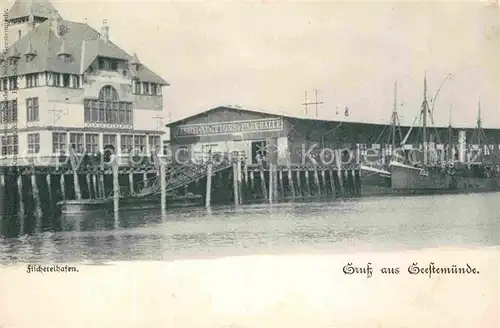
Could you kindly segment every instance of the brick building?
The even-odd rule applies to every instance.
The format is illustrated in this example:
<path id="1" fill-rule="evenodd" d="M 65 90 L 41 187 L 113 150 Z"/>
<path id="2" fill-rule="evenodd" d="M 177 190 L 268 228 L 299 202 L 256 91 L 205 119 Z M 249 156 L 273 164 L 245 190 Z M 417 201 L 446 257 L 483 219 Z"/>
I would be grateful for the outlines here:
<path id="1" fill-rule="evenodd" d="M 2 117 L 1 145 L 3 160 L 6 164 L 16 152 L 19 161 L 30 157 L 53 158 L 72 147 L 78 151 L 97 152 L 108 146 L 113 146 L 121 156 L 127 155 L 132 147 L 146 150 L 161 146 L 162 127 L 159 121 L 163 113 L 163 103 L 162 90 L 168 83 L 142 63 L 136 54 L 130 55 L 109 39 L 109 27 L 104 20 L 99 33 L 86 23 L 64 20 L 48 0 L 16 0 L 8 12 L 8 50 L 0 55 L 0 94 L 4 95 L 1 100 Z"/>

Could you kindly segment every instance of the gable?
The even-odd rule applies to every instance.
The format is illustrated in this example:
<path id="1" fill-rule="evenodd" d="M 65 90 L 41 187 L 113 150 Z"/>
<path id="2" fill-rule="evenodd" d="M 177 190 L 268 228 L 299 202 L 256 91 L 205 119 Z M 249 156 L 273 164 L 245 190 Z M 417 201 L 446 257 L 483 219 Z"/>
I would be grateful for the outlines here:
<path id="1" fill-rule="evenodd" d="M 184 119 L 168 124 L 169 127 L 173 127 L 179 125 L 204 124 L 209 123 L 232 122 L 244 121 L 251 120 L 259 120 L 269 118 L 278 118 L 282 116 L 247 110 L 228 107 L 222 106 L 217 107 Z"/>

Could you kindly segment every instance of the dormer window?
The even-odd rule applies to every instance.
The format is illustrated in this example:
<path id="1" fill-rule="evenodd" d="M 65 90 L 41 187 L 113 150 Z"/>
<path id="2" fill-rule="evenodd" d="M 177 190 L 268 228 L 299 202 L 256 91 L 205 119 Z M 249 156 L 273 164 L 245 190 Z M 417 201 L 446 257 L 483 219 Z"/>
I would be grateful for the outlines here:
<path id="1" fill-rule="evenodd" d="M 9 63 L 13 65 L 17 63 L 20 58 L 20 54 L 17 51 L 12 54 L 12 55 L 8 57 Z"/>
<path id="2" fill-rule="evenodd" d="M 27 62 L 32 61 L 36 55 L 37 55 L 36 50 L 34 50 L 30 42 L 27 52 L 24 54 Z"/>
<path id="3" fill-rule="evenodd" d="M 100 59 L 99 57 L 99 68 L 100 70 L 113 71 L 118 71 L 118 60 L 111 59 L 109 58 L 105 58 L 101 57 Z"/>
<path id="4" fill-rule="evenodd" d="M 72 56 L 67 50 L 66 47 L 64 40 L 61 45 L 61 49 L 60 50 L 57 54 L 58 58 L 63 61 L 70 61 Z"/>

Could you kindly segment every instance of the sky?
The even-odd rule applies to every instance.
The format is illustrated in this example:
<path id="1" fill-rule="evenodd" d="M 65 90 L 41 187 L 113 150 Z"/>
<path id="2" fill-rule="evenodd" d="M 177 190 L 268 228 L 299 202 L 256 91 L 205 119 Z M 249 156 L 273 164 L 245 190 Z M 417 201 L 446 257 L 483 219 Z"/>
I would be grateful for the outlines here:
<path id="1" fill-rule="evenodd" d="M 435 102 L 434 120 L 436 125 L 448 125 L 450 112 L 454 126 L 474 126 L 480 98 L 483 122 L 485 127 L 500 127 L 499 90 L 499 17 L 498 5 L 486 2 L 350 2 L 232 1 L 167 2 L 163 1 L 53 1 L 53 3 L 65 20 L 86 21 L 99 31 L 102 19 L 107 19 L 110 27 L 110 39 L 129 53 L 136 52 L 142 62 L 167 80 L 172 85 L 164 89 L 165 123 L 221 105 L 230 104 L 248 108 L 304 116 L 304 94 L 308 91 L 308 101 L 314 101 L 315 89 L 322 104 L 318 106 L 318 118 L 337 120 L 388 123 L 393 109 L 394 83 L 398 82 L 397 105 L 402 124 L 410 124 L 418 113 L 422 100 L 424 74 L 427 76 L 428 94 L 431 99 L 447 75 L 452 75 L 443 85 Z M 314 106 L 308 106 L 308 117 L 316 116 Z M 347 105 L 350 116 L 342 115 Z"/>

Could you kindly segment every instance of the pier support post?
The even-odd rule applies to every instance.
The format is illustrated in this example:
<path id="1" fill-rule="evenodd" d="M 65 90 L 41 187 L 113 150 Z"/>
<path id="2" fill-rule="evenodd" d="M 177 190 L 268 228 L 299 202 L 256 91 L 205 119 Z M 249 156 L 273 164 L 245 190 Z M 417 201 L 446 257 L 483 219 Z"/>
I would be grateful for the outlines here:
<path id="1" fill-rule="evenodd" d="M 6 215 L 6 211 L 5 194 L 6 196 L 5 189 L 5 181 L 4 168 L 0 166 L 0 235 L 4 230 L 3 225 L 4 223 L 4 219 Z"/>
<path id="2" fill-rule="evenodd" d="M 296 197 L 295 193 L 295 189 L 293 179 L 292 171 L 290 166 L 288 163 L 288 177 L 289 185 L 292 195 L 293 199 L 294 198 Z"/>
<path id="3" fill-rule="evenodd" d="M 318 196 L 321 197 L 321 187 L 319 179 L 318 168 L 317 170 L 317 166 L 315 163 L 314 168 L 314 175 L 315 183 L 317 187 L 318 191 Z"/>
<path id="4" fill-rule="evenodd" d="M 326 197 L 328 194 L 326 180 L 325 174 L 325 170 L 323 168 L 321 171 L 321 176 L 322 178 L 323 190 Z M 321 187 L 320 188 L 321 190 Z"/>
<path id="5" fill-rule="evenodd" d="M 107 197 L 105 193 L 106 193 L 105 189 L 104 180 L 104 170 L 103 168 L 99 174 L 99 186 L 100 192 L 99 190 L 100 196 L 101 198 L 105 198 Z"/>
<path id="6" fill-rule="evenodd" d="M 160 174 L 159 179 L 160 177 L 161 200 L 161 214 L 163 218 L 166 214 L 166 184 L 167 186 L 166 179 L 166 170 L 165 163 L 161 163 L 159 167 Z"/>
<path id="7" fill-rule="evenodd" d="M 51 214 L 54 214 L 54 201 L 52 191 L 52 183 L 51 174 L 50 172 L 46 174 L 46 181 L 48 194 L 49 198 Z"/>
<path id="8" fill-rule="evenodd" d="M 207 166 L 207 176 L 206 191 L 206 195 L 205 204 L 207 208 L 210 208 L 211 204 L 211 199 L 212 179 L 212 163 L 209 163 Z"/>
<path id="9" fill-rule="evenodd" d="M 269 197 L 268 195 L 269 204 L 272 204 L 273 202 L 273 194 L 274 186 L 273 169 L 273 165 L 271 162 L 269 165 Z"/>
<path id="10" fill-rule="evenodd" d="M 88 194 L 88 199 L 91 199 L 92 197 L 92 193 L 91 180 L 90 173 L 86 173 L 85 177 L 86 177 L 87 190 Z"/>
<path id="11" fill-rule="evenodd" d="M 266 199 L 268 198 L 266 185 L 264 171 L 263 165 L 260 165 L 260 172 L 261 186 L 264 199 Z"/>
<path id="12" fill-rule="evenodd" d="M 66 200 L 65 183 L 65 173 L 63 172 L 61 172 L 60 181 L 61 199 L 62 201 Z"/>
<path id="13" fill-rule="evenodd" d="M 234 202 L 235 206 L 239 205 L 238 185 L 238 172 L 237 163 L 235 162 L 233 162 L 233 192 Z"/>
<path id="14" fill-rule="evenodd" d="M 32 191 L 33 199 L 35 207 L 35 211 L 34 211 L 36 222 L 36 231 L 41 231 L 42 223 L 41 221 L 42 217 L 42 213 L 39 190 L 36 179 L 36 173 L 34 165 L 32 167 L 31 177 Z"/>
<path id="15" fill-rule="evenodd" d="M 76 168 L 74 168 L 73 171 L 74 186 L 75 192 L 75 196 L 77 200 L 80 200 L 82 198 L 81 191 L 79 183 L 79 176 Z"/>
<path id="16" fill-rule="evenodd" d="M 312 196 L 310 186 L 310 182 L 309 171 L 308 167 L 306 167 L 304 173 L 305 173 L 306 183 L 307 196 Z"/>
<path id="17" fill-rule="evenodd" d="M 296 172 L 297 186 L 298 194 L 302 197 L 303 194 L 301 184 L 301 171 L 300 167 L 299 167 Z"/>
<path id="18" fill-rule="evenodd" d="M 118 164 L 116 156 L 115 157 L 112 164 L 113 186 L 113 208 L 115 223 L 115 227 L 118 228 L 119 224 L 119 198 L 120 190 L 119 181 L 118 168 Z"/>
<path id="19" fill-rule="evenodd" d="M 25 220 L 24 197 L 22 179 L 22 172 L 17 172 L 17 185 L 19 201 L 18 215 L 20 231 L 20 235 L 24 235 L 25 233 Z"/>
<path id="20" fill-rule="evenodd" d="M 329 172 L 330 185 L 333 197 L 334 198 L 336 198 L 336 194 L 335 181 L 334 174 L 332 169 L 330 169 Z"/>
<path id="21" fill-rule="evenodd" d="M 134 195 L 135 194 L 134 185 L 134 175 L 133 171 L 130 171 L 129 174 L 129 191 L 130 195 Z M 145 184 L 144 187 L 146 187 Z"/>
<path id="22" fill-rule="evenodd" d="M 284 188 L 284 171 L 285 170 L 281 169 L 279 171 L 280 180 L 279 178 L 280 189 L 280 193 L 282 198 L 285 198 L 286 196 Z"/>
<path id="23" fill-rule="evenodd" d="M 92 190 L 94 199 L 98 199 L 99 197 L 99 192 L 97 182 L 97 175 L 98 174 L 94 173 L 92 175 Z"/>
<path id="24" fill-rule="evenodd" d="M 243 202 L 243 179 L 242 164 L 241 160 L 238 160 L 237 165 L 237 170 L 238 176 L 237 174 L 238 190 L 239 200 L 239 204 L 242 204 Z"/>

